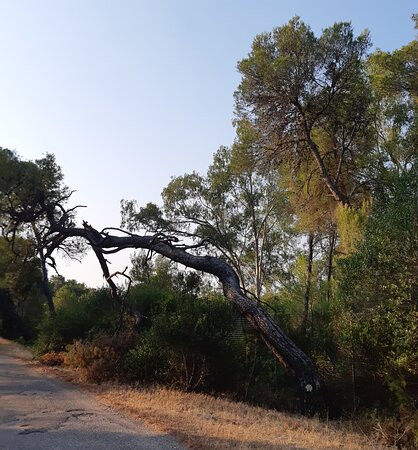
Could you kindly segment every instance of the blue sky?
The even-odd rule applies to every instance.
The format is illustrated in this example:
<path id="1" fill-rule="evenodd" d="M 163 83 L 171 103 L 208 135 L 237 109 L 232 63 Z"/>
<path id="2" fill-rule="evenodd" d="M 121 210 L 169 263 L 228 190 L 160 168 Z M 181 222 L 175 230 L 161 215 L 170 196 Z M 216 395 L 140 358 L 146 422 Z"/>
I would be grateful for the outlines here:
<path id="1" fill-rule="evenodd" d="M 411 18 L 415 2 L 408 0 L 319 1 L 297 0 L 166 1 L 44 0 L 0 0 L 0 52 L 2 64 L 0 72 L 0 146 L 16 150 L 24 159 L 35 159 L 47 152 L 54 153 L 65 174 L 67 184 L 77 190 L 72 201 L 89 206 L 79 215 L 97 227 L 116 226 L 120 223 L 119 204 L 121 199 L 137 199 L 141 205 L 150 201 L 159 202 L 159 195 L 172 176 L 194 171 L 205 171 L 216 148 L 233 142 L 233 93 L 239 82 L 236 63 L 248 54 L 254 35 L 283 24 L 297 14 L 317 32 L 336 21 L 351 21 L 357 33 L 366 28 L 370 30 L 374 46 L 387 50 L 398 48 L 416 37 Z M 60 270 L 67 277 L 73 277 L 92 285 L 102 284 L 100 271 L 93 257 L 87 256 L 82 265 L 61 263 Z M 114 270 L 124 267 L 129 259 L 127 255 L 115 257 Z"/>

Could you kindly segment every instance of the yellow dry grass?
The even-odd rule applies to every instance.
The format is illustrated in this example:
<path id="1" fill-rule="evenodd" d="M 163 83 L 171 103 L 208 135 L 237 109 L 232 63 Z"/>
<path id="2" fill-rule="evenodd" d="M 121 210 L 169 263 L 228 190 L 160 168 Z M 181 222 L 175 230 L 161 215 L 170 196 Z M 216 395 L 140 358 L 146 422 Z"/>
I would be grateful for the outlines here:
<path id="1" fill-rule="evenodd" d="M 135 389 L 117 385 L 102 385 L 96 390 L 96 396 L 105 404 L 144 421 L 161 431 L 172 434 L 188 447 L 195 449 L 279 449 L 283 448 L 302 449 L 369 449 L 383 448 L 362 433 L 348 430 L 346 426 L 336 423 L 325 423 L 316 419 L 311 419 L 300 416 L 287 414 L 201 394 L 181 392 L 164 388 Z"/>
<path id="2" fill-rule="evenodd" d="M 163 387 L 141 387 L 135 388 L 122 384 L 108 383 L 98 384 L 85 382 L 77 369 L 64 366 L 47 367 L 43 366 L 42 370 L 66 380 L 74 382 L 93 393 L 99 401 L 132 417 L 140 420 L 159 431 L 173 435 L 188 448 L 195 449 L 335 449 L 375 449 L 390 448 L 379 444 L 373 437 L 352 429 L 349 422 L 325 422 L 318 419 L 289 414 L 203 394 L 183 392 Z M 54 358 L 47 358 L 44 363 L 56 362 Z"/>

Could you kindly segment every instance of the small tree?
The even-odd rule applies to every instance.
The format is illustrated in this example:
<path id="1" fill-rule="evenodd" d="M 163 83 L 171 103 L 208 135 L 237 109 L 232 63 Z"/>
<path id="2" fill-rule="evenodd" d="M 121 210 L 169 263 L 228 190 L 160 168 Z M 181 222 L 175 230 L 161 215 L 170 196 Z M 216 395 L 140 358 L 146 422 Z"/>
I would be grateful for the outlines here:
<path id="1" fill-rule="evenodd" d="M 133 231 L 143 228 L 154 233 L 163 232 L 191 238 L 194 244 L 206 246 L 213 249 L 214 253 L 232 265 L 238 275 L 242 289 L 250 291 L 259 301 L 264 287 L 278 282 L 288 266 L 288 249 L 292 238 L 290 225 L 292 220 L 284 194 L 277 182 L 277 172 L 266 172 L 257 167 L 246 145 L 238 140 L 232 149 L 223 146 L 215 153 L 213 161 L 205 177 L 194 173 L 174 178 L 164 190 L 162 195 L 164 203 L 163 210 L 152 204 L 138 210 L 134 201 L 122 201 L 123 224 Z"/>
<path id="2" fill-rule="evenodd" d="M 74 226 L 74 212 L 77 207 L 65 210 L 65 205 L 72 193 L 63 183 L 63 174 L 53 155 L 47 154 L 44 158 L 34 162 L 21 160 L 15 153 L 9 150 L 0 148 L 0 208 L 1 228 L 3 236 L 10 244 L 13 251 L 19 250 L 16 242 L 19 236 L 23 237 L 30 245 L 25 248 L 26 255 L 38 255 L 41 267 L 43 291 L 51 314 L 54 315 L 54 306 L 48 280 L 48 265 L 55 268 L 55 259 L 49 250 L 53 243 L 54 249 L 62 252 L 72 258 L 76 258 L 83 250 L 82 242 L 77 239 L 62 240 L 54 231 L 52 224 L 59 224 L 65 226 Z"/>

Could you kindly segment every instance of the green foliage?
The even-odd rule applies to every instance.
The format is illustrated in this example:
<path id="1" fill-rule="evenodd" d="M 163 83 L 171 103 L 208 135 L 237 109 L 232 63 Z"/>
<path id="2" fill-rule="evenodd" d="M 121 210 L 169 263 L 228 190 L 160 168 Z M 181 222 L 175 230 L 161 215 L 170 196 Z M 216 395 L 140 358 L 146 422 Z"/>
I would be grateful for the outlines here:
<path id="1" fill-rule="evenodd" d="M 6 149 L 0 148 L 0 173 L 2 174 L 0 178 L 0 213 L 6 217 L 15 210 L 21 212 L 21 218 L 24 222 L 29 214 L 35 223 L 42 219 L 45 205 L 51 205 L 59 199 L 69 195 L 69 190 L 63 183 L 63 174 L 60 167 L 56 163 L 54 155 L 48 154 L 42 159 L 35 161 L 25 161 L 20 159 L 16 153 Z"/>
<path id="2" fill-rule="evenodd" d="M 361 208 L 355 209 L 347 205 L 338 205 L 335 212 L 335 217 L 340 240 L 339 243 L 339 251 L 346 255 L 353 253 L 361 242 L 363 238 L 364 229 L 366 224 L 368 215 L 371 206 L 369 201 L 363 201 Z"/>
<path id="3" fill-rule="evenodd" d="M 34 345 L 35 353 L 40 354 L 52 351 L 57 351 L 62 350 L 76 339 L 82 339 L 101 330 L 111 330 L 114 328 L 117 315 L 112 299 L 105 290 L 94 290 L 88 289 L 84 286 L 70 281 L 59 289 L 54 296 L 54 301 L 56 305 L 56 313 L 55 318 L 45 314 L 38 327 L 38 335 Z"/>
<path id="4" fill-rule="evenodd" d="M 261 160 L 268 161 L 273 159 L 280 164 L 285 163 L 292 174 L 300 169 L 300 163 L 308 164 L 313 161 L 323 184 L 339 202 L 346 203 L 360 181 L 353 175 L 367 165 L 367 156 L 372 145 L 371 118 L 369 107 L 372 97 L 365 67 L 365 61 L 370 42 L 366 32 L 355 37 L 350 23 L 337 23 L 323 30 L 321 36 L 316 37 L 308 25 L 296 17 L 283 26 L 276 28 L 271 32 L 258 35 L 254 40 L 251 52 L 238 65 L 242 80 L 235 94 L 236 102 L 236 112 L 238 119 L 251 123 L 258 135 L 262 137 Z M 328 149 L 321 148 L 317 134 L 326 135 L 332 144 Z"/>
<path id="5" fill-rule="evenodd" d="M 382 180 L 386 179 L 394 169 L 398 175 L 404 171 L 410 169 L 411 165 L 417 162 L 417 155 L 416 151 L 418 126 L 416 117 L 418 93 L 417 73 L 418 63 L 418 40 L 414 41 L 391 53 L 378 50 L 368 59 L 368 67 L 373 88 L 376 120 L 379 125 L 380 148 L 383 160 L 380 162 L 379 175 Z"/>
<path id="6" fill-rule="evenodd" d="M 370 44 L 367 32 L 355 37 L 350 23 L 336 23 L 317 36 L 297 16 L 283 26 L 255 37 L 250 54 L 237 65 L 243 79 L 236 93 L 236 139 L 231 147 L 220 147 L 205 175 L 194 172 L 173 178 L 163 192 L 163 208 L 151 203 L 139 209 L 135 201 L 122 201 L 122 222 L 130 231 L 143 230 L 165 236 L 173 244 L 180 238 L 199 244 L 234 266 L 243 289 L 249 289 L 290 337 L 311 356 L 328 386 L 333 401 L 346 413 L 368 408 L 412 418 L 417 372 L 417 323 L 418 209 L 417 136 L 417 40 L 391 53 L 377 51 L 368 57 Z M 37 353 L 67 349 L 66 362 L 81 369 L 86 379 L 98 381 L 115 377 L 146 382 L 162 382 L 188 390 L 227 391 L 242 399 L 293 409 L 294 387 L 292 380 L 217 290 L 196 272 L 181 272 L 160 257 L 151 262 L 145 253 L 134 258 L 129 305 L 142 314 L 139 331 L 114 334 L 120 315 L 106 291 L 89 289 L 72 280 L 51 278 L 57 317 L 47 317 L 39 300 L 40 265 L 34 254 L 34 241 L 44 239 L 35 230 L 47 230 L 46 206 L 67 225 L 73 225 L 73 213 L 62 215 L 52 206 L 69 195 L 61 171 L 51 154 L 38 161 L 23 161 L 12 151 L 0 148 L 0 218 L 4 233 L 14 236 L 18 259 L 4 240 L 0 240 L 0 289 L 8 291 L 17 309 L 28 323 L 38 323 Z M 65 250 L 79 251 L 75 242 Z M 196 245 L 190 252 L 200 252 Z"/>
<path id="7" fill-rule="evenodd" d="M 41 277 L 37 259 L 33 257 L 30 252 L 30 243 L 24 239 L 20 238 L 16 239 L 13 248 L 9 242 L 0 237 L 0 288 L 8 293 L 16 311 L 23 320 L 30 333 L 35 329 L 43 313 L 43 297 L 40 289 Z M 1 332 L 3 325 L 6 329 L 11 324 L 3 323 L 2 319 Z M 26 262 L 23 255 L 27 255 Z M 3 312 L 0 309 L 0 318 Z"/>
<path id="8" fill-rule="evenodd" d="M 418 177 L 416 169 L 401 175 L 392 186 L 376 197 L 365 232 L 363 241 L 355 253 L 339 262 L 339 293 L 351 318 L 351 331 L 361 371 L 367 376 L 385 385 L 393 394 L 398 404 L 408 404 L 411 400 L 412 379 L 417 376 L 417 365 L 418 355 L 416 350 L 418 285 L 416 270 L 418 263 Z"/>
<path id="9" fill-rule="evenodd" d="M 142 314 L 148 317 L 146 329 L 140 333 L 138 345 L 127 354 L 125 365 L 129 378 L 147 381 L 163 381 L 187 390 L 199 388 L 225 388 L 231 381 L 235 358 L 232 344 L 227 340 L 234 323 L 235 316 L 229 304 L 221 296 L 197 297 L 197 288 L 200 282 L 193 274 L 181 275 L 170 270 L 160 262 L 155 272 L 148 282 L 134 288 L 131 295 L 131 300 Z"/>
<path id="10" fill-rule="evenodd" d="M 292 220 L 284 192 L 277 182 L 277 171 L 268 172 L 258 168 L 255 162 L 256 155 L 253 147 L 254 139 L 250 130 L 241 123 L 241 133 L 233 148 L 222 147 L 214 154 L 213 161 L 205 176 L 193 173 L 173 178 L 162 194 L 164 205 L 163 209 L 151 204 L 137 210 L 135 202 L 122 202 L 123 223 L 133 230 L 143 227 L 154 233 L 161 232 L 186 237 L 196 243 L 204 242 L 211 252 L 228 261 L 235 269 L 243 286 L 259 298 L 265 285 L 282 275 L 283 268 L 288 261 L 285 257 L 291 254 L 278 251 L 279 247 L 284 248 L 291 244 L 291 224 Z M 269 270 L 264 269 L 268 264 Z"/>
<path id="11" fill-rule="evenodd" d="M 63 182 L 63 172 L 56 162 L 53 154 L 47 154 L 44 158 L 34 161 L 22 160 L 16 153 L 9 150 L 0 148 L 0 229 L 4 237 L 9 241 L 14 252 L 20 251 L 19 258 L 26 262 L 29 257 L 33 259 L 35 255 L 39 258 L 39 263 L 44 281 L 43 290 L 51 313 L 53 313 L 52 299 L 47 284 L 47 263 L 55 268 L 55 261 L 51 254 L 55 251 L 62 250 L 68 257 L 73 257 L 82 253 L 85 247 L 83 243 L 77 238 L 65 239 L 57 236 L 57 227 L 74 226 L 75 208 L 67 210 L 63 207 L 72 193 Z M 24 238 L 25 246 L 17 245 L 17 240 Z"/>

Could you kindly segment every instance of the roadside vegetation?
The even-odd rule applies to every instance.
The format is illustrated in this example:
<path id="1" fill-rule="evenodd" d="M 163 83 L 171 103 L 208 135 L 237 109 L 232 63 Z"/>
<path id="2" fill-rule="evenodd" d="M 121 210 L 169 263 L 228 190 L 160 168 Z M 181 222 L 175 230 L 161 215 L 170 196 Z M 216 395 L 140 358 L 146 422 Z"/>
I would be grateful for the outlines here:
<path id="1" fill-rule="evenodd" d="M 104 385 L 97 388 L 95 393 L 98 399 L 108 405 L 132 416 L 143 420 L 160 430 L 172 434 L 190 448 L 245 449 L 259 448 L 264 449 L 292 448 L 321 449 L 329 448 L 362 449 L 394 448 L 389 442 L 386 433 L 391 434 L 393 439 L 396 433 L 395 429 L 381 428 L 379 423 L 346 422 L 326 421 L 277 411 L 200 393 L 188 393 L 163 387 L 143 388 L 127 388 L 123 386 L 108 386 Z M 401 442 L 401 433 L 396 437 Z"/>

